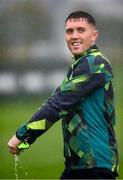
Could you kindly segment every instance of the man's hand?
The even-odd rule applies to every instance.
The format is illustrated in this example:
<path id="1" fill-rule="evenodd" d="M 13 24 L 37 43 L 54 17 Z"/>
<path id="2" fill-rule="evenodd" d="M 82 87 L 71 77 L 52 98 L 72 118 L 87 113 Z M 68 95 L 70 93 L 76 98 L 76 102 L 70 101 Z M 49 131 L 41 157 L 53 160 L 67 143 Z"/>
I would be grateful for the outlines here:
<path id="1" fill-rule="evenodd" d="M 8 149 L 10 153 L 15 154 L 19 154 L 20 153 L 20 149 L 16 147 L 21 143 L 21 139 L 20 141 L 16 136 L 15 134 L 9 141 L 8 144 Z"/>

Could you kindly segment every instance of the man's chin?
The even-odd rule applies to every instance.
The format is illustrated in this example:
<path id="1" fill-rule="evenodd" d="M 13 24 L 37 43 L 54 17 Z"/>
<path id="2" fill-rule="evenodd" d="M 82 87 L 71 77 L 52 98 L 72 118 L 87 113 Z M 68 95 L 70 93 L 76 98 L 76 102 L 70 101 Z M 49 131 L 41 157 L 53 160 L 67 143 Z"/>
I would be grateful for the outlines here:
<path id="1" fill-rule="evenodd" d="M 71 53 L 75 56 L 78 56 L 82 54 L 84 52 L 80 51 L 82 52 L 74 52 L 74 51 Z"/>
<path id="2" fill-rule="evenodd" d="M 77 49 L 79 50 L 75 49 L 71 49 L 72 54 L 76 56 L 78 56 L 82 54 L 83 53 L 83 49 Z"/>

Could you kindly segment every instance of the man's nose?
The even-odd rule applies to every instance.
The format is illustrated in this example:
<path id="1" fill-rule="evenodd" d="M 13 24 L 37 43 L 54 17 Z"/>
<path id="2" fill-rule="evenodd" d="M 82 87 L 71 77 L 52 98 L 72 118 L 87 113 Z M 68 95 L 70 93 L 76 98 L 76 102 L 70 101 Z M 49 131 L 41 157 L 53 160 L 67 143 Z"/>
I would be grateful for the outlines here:
<path id="1" fill-rule="evenodd" d="M 74 38 L 74 39 L 79 37 L 79 36 L 77 31 L 73 31 L 72 38 Z"/>

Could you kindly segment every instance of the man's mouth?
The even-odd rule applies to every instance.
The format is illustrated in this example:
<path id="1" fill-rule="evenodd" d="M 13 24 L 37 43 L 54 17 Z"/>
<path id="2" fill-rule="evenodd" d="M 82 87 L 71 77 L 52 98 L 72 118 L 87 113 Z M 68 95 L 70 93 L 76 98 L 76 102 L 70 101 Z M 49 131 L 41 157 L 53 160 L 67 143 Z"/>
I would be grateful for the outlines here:
<path id="1" fill-rule="evenodd" d="M 72 44 L 71 42 L 72 46 L 76 47 L 82 44 L 81 42 L 72 42 Z"/>

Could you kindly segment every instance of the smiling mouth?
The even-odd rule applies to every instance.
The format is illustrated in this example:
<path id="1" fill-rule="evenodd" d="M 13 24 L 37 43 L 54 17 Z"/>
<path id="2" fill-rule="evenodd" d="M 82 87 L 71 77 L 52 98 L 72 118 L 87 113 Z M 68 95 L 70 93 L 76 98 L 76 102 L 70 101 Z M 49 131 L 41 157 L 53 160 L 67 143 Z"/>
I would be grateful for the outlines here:
<path id="1" fill-rule="evenodd" d="M 71 46 L 77 47 L 83 43 L 80 42 L 75 42 L 71 43 L 73 45 Z"/>

